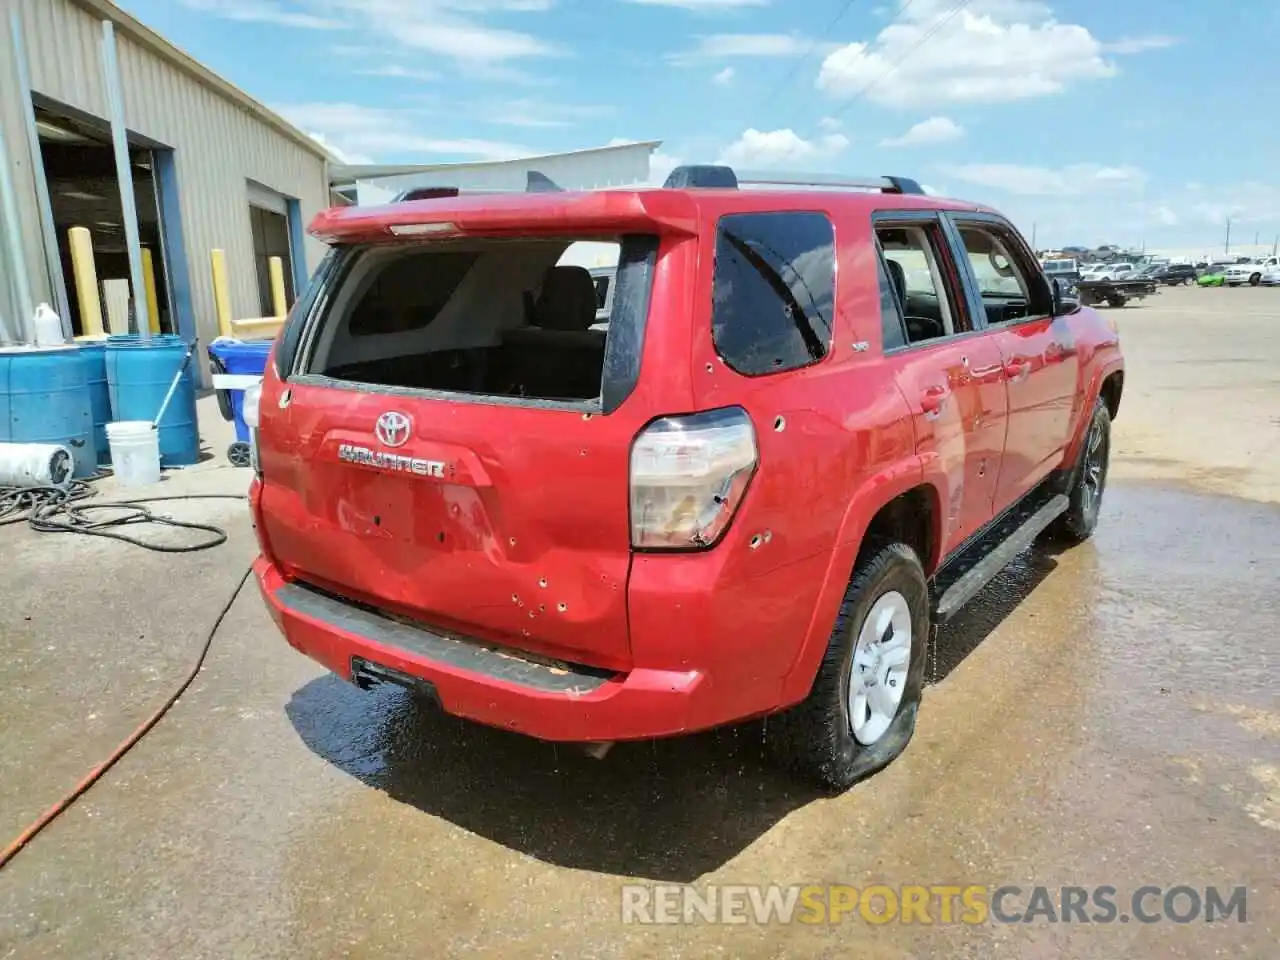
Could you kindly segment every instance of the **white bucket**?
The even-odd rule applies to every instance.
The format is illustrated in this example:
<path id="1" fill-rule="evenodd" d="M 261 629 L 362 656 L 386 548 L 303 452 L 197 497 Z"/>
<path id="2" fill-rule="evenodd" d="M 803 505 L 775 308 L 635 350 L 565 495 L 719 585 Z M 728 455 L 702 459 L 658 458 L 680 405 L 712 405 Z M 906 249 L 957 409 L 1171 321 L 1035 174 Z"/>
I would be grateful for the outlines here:
<path id="1" fill-rule="evenodd" d="M 137 486 L 159 482 L 161 477 L 159 442 L 158 432 L 151 421 L 124 421 L 106 423 L 105 428 L 109 443 L 114 475 L 122 486 Z"/>
<path id="2" fill-rule="evenodd" d="M 64 488 L 71 481 L 74 468 L 74 457 L 66 447 L 58 444 L 0 443 L 0 486 L 35 487 L 51 487 Z"/>

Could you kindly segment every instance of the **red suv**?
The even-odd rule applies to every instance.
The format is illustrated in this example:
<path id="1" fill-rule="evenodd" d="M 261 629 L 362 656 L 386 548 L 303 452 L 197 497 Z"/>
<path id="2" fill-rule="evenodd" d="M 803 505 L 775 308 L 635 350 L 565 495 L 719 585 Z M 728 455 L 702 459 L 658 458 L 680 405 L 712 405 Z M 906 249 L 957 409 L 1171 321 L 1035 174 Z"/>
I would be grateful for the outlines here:
<path id="1" fill-rule="evenodd" d="M 591 744 L 674 735 L 767 715 L 767 739 L 781 761 L 835 790 L 890 762 L 912 737 L 931 632 L 1041 534 L 1079 542 L 1093 532 L 1106 479 L 1110 425 L 1120 402 L 1124 369 L 1116 330 L 1095 311 L 1064 300 L 1016 229 L 993 210 L 927 195 L 905 178 L 798 186 L 739 177 L 726 167 L 679 168 L 664 188 L 427 198 L 325 212 L 311 226 L 332 248 L 278 338 L 255 408 L 252 503 L 261 553 L 254 570 L 271 613 L 291 645 L 355 684 L 402 683 L 458 716 L 547 740 Z M 602 324 L 589 265 L 572 251 L 607 250 L 617 264 L 610 312 Z"/>

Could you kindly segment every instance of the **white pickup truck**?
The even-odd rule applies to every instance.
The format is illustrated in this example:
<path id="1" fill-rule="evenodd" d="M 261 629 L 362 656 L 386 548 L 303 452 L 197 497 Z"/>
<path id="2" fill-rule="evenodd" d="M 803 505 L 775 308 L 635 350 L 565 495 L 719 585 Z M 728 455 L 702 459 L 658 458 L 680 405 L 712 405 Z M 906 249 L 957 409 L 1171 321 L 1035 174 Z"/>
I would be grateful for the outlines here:
<path id="1" fill-rule="evenodd" d="M 1272 256 L 1250 262 L 1233 264 L 1226 268 L 1224 283 L 1228 286 L 1235 286 L 1247 283 L 1252 286 L 1256 286 L 1263 282 L 1276 283 L 1275 275 L 1280 268 L 1280 256 Z M 1273 279 L 1267 280 L 1269 274 Z"/>
<path id="2" fill-rule="evenodd" d="M 1086 268 L 1084 278 L 1090 280 L 1120 280 L 1129 279 L 1135 276 L 1139 269 L 1134 264 L 1125 262 L 1115 262 L 1117 263 L 1096 264 Z"/>

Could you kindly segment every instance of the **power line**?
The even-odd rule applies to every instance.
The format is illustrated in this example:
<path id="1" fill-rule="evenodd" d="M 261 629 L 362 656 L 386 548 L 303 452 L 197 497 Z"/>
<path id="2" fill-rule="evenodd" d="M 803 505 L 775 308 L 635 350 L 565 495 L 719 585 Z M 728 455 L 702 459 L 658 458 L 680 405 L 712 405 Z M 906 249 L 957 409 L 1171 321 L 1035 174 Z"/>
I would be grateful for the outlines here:
<path id="1" fill-rule="evenodd" d="M 809 49 L 801 59 L 792 69 L 784 79 L 783 83 L 794 75 L 803 61 L 807 60 L 820 42 L 820 38 L 815 38 Z M 837 15 L 824 30 L 822 34 L 828 34 L 850 9 L 854 0 L 849 0 Z M 900 18 L 917 0 L 907 0 L 898 11 L 895 19 Z M 803 103 L 791 116 L 783 126 L 790 129 L 803 108 Z M 779 88 L 784 84 L 780 83 Z"/>
<path id="2" fill-rule="evenodd" d="M 885 70 L 843 102 L 837 110 L 828 112 L 828 116 L 836 119 L 840 117 L 858 100 L 901 66 L 908 56 L 926 43 L 974 1 L 972 0 L 960 0 L 950 11 L 914 42 Z"/>
<path id="3" fill-rule="evenodd" d="M 795 75 L 799 69 L 817 48 L 823 37 L 829 34 L 852 7 L 856 0 L 846 0 L 836 15 L 819 34 L 817 34 L 807 50 L 795 63 L 779 83 L 777 89 L 781 90 Z M 915 0 L 908 0 L 908 5 Z"/>

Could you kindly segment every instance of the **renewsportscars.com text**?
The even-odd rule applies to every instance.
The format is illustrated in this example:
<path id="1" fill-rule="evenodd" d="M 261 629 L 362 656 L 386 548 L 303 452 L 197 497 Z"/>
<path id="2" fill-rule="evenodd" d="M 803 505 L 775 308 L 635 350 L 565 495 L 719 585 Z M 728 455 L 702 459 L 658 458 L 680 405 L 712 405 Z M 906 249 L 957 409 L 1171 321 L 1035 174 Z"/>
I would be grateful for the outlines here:
<path id="1" fill-rule="evenodd" d="M 628 924 L 835 924 L 842 923 L 948 925 L 1059 923 L 1086 924 L 1140 923 L 1247 922 L 1247 889 L 1242 886 L 1143 885 L 1126 892 L 1114 886 L 964 885 L 711 885 L 700 887 L 676 884 L 634 884 L 621 887 L 621 922 Z"/>

